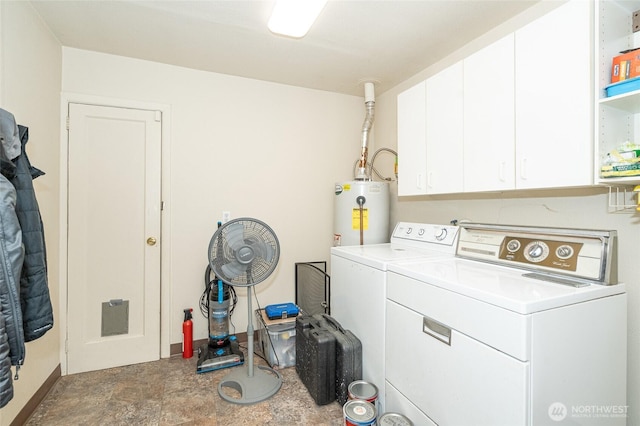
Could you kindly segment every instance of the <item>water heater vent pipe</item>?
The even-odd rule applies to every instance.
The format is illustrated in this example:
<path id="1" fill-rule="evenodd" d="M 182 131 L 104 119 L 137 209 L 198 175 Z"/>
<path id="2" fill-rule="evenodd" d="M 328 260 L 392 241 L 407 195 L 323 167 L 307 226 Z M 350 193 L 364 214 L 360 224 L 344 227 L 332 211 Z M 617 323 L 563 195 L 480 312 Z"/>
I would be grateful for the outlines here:
<path id="1" fill-rule="evenodd" d="M 362 129 L 362 136 L 361 153 L 356 176 L 356 180 L 371 180 L 367 173 L 368 151 L 368 147 L 370 135 L 370 132 L 374 122 L 374 108 L 375 104 L 374 83 L 370 82 L 366 82 L 364 85 L 365 91 L 365 102 L 366 114 Z"/>

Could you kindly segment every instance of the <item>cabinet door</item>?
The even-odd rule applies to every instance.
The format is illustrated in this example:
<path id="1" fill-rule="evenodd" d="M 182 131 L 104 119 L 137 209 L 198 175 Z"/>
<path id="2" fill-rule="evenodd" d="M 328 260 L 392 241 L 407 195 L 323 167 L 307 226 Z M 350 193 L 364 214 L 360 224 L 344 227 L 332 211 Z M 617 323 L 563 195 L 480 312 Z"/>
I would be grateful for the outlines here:
<path id="1" fill-rule="evenodd" d="M 397 98 L 397 127 L 398 169 L 398 195 L 421 195 L 426 194 L 426 142 L 425 138 L 426 124 L 425 102 L 426 102 L 425 82 L 421 82 L 415 86 L 399 94 Z"/>
<path id="2" fill-rule="evenodd" d="M 441 425 L 511 426 L 528 424 L 529 365 L 451 329 L 448 344 L 427 333 L 424 327 L 424 316 L 388 299 L 385 350 L 387 382 L 397 390 L 435 423 Z M 434 335 L 447 340 L 435 330 Z"/>
<path id="3" fill-rule="evenodd" d="M 462 164 L 463 142 L 463 64 L 462 60 L 438 73 L 426 80 L 426 109 L 427 125 L 426 129 L 427 179 L 427 194 L 463 192 L 463 175 Z"/>
<path id="4" fill-rule="evenodd" d="M 464 151 L 463 155 L 464 185 L 464 192 L 472 192 L 511 189 L 515 188 L 515 167 L 514 154 L 515 150 L 514 111 L 514 35 L 511 34 L 470 56 L 464 60 Z"/>
<path id="5" fill-rule="evenodd" d="M 564 4 L 515 32 L 515 67 L 516 131 L 516 188 L 537 188 L 588 185 L 593 184 L 593 161 L 592 116 L 593 106 L 591 22 L 590 15 L 593 2 L 575 0 Z"/>

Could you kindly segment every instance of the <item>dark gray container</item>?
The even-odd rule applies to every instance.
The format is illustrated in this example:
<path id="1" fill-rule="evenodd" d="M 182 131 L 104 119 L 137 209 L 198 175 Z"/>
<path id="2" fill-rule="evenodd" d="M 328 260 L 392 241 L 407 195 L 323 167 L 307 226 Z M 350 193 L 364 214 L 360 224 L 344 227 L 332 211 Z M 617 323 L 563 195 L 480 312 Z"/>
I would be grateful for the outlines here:
<path id="1" fill-rule="evenodd" d="M 312 317 L 318 320 L 320 324 L 328 330 L 336 338 L 336 370 L 335 383 L 336 400 L 343 406 L 349 398 L 348 388 L 351 383 L 362 379 L 362 346 L 360 341 L 351 331 L 343 329 L 337 320 L 330 316 L 325 314 L 317 314 Z"/>
<path id="2" fill-rule="evenodd" d="M 343 406 L 348 399 L 348 387 L 350 383 L 362 379 L 362 346 L 360 341 L 352 332 L 343 329 L 335 319 L 325 314 L 316 314 L 312 316 L 300 315 L 296 318 L 296 372 L 318 405 L 323 405 L 337 400 Z"/>
<path id="3" fill-rule="evenodd" d="M 299 315 L 296 319 L 296 372 L 316 403 L 321 406 L 335 401 L 336 347 L 335 337 L 328 331 L 320 326 L 313 317 Z"/>

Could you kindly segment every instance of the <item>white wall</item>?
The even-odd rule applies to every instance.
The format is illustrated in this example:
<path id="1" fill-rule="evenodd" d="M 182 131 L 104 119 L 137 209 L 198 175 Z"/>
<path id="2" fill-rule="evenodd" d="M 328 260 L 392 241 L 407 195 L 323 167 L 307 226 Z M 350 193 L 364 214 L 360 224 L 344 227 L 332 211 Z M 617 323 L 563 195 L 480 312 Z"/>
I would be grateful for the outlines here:
<path id="1" fill-rule="evenodd" d="M 222 211 L 230 210 L 233 217 L 248 215 L 263 219 L 275 229 L 283 247 L 280 265 L 273 278 L 257 287 L 261 305 L 293 299 L 293 262 L 328 259 L 332 228 L 333 182 L 351 177 L 351 168 L 358 155 L 360 130 L 365 111 L 361 98 L 309 90 L 72 49 L 63 49 L 63 65 L 59 46 L 26 2 L 0 2 L 0 106 L 13 112 L 21 123 L 30 127 L 29 156 L 34 164 L 48 173 L 34 181 L 47 233 L 50 284 L 55 311 L 59 307 L 58 284 L 59 208 L 59 92 L 64 92 L 171 105 L 169 209 L 171 237 L 170 273 L 165 284 L 171 286 L 169 318 L 171 343 L 181 342 L 182 308 L 196 305 L 202 289 L 207 245 Z M 402 220 L 446 223 L 454 218 L 488 222 L 616 229 L 620 236 L 619 278 L 629 285 L 629 425 L 640 424 L 640 368 L 639 295 L 637 290 L 640 274 L 634 263 L 639 257 L 640 216 L 634 212 L 608 214 L 606 196 L 597 190 L 561 191 L 506 193 L 471 196 L 403 197 L 392 202 L 391 223 Z M 376 95 L 375 147 L 396 147 L 396 98 L 397 93 L 523 23 L 527 18 L 526 14 L 483 36 L 449 57 L 385 93 Z M 15 400 L 0 412 L 0 425 L 7 425 L 59 363 L 59 332 L 58 325 L 43 338 L 27 345 L 27 359 L 16 386 Z M 234 322 L 239 332 L 246 328 L 246 303 L 243 292 Z M 206 337 L 206 321 L 195 313 L 195 338 Z"/>
<path id="2" fill-rule="evenodd" d="M 35 180 L 34 185 L 43 220 L 47 247 L 49 284 L 54 310 L 54 327 L 41 338 L 26 345 L 25 364 L 20 371 L 19 380 L 14 382 L 14 399 L 0 411 L 0 425 L 8 425 L 60 363 L 59 354 L 60 329 L 58 322 L 59 317 L 58 248 L 60 240 L 59 227 L 59 102 L 61 83 L 61 47 L 37 15 L 28 2 L 2 2 L 0 4 L 0 107 L 13 113 L 20 124 L 29 128 L 30 137 L 27 146 L 27 152 L 33 165 L 47 173 Z"/>
<path id="3" fill-rule="evenodd" d="M 393 185 L 394 201 L 391 207 L 391 223 L 400 220 L 433 223 L 448 223 L 454 219 L 491 223 L 597 229 L 612 229 L 618 231 L 619 239 L 618 243 L 619 253 L 618 266 L 620 282 L 626 282 L 628 291 L 628 334 L 628 425 L 640 424 L 640 314 L 640 269 L 636 266 L 640 255 L 640 214 L 633 209 L 611 214 L 606 189 L 573 189 L 550 191 L 524 191 L 487 194 L 466 194 L 414 197 L 397 197 L 397 185 Z M 377 114 L 375 130 L 377 140 L 394 149 L 397 145 L 396 132 L 396 96 L 402 91 L 433 74 L 439 70 L 512 31 L 550 7 L 555 7 L 559 3 L 545 2 L 486 34 L 443 60 L 378 97 L 376 104 Z M 594 345 L 598 345 L 597 336 L 594 336 Z"/>
<path id="4" fill-rule="evenodd" d="M 203 289 L 208 245 L 223 211 L 230 211 L 233 218 L 249 216 L 262 220 L 273 228 L 281 242 L 281 255 L 278 269 L 269 279 L 255 287 L 261 305 L 294 300 L 294 262 L 328 260 L 332 237 L 332 214 L 334 181 L 351 178 L 351 168 L 359 153 L 359 136 L 365 112 L 363 98 L 294 87 L 63 47 L 63 92 L 169 105 L 171 119 L 169 186 L 170 197 L 164 211 L 170 215 L 170 239 L 162 243 L 170 245 L 169 272 L 166 283 L 170 288 L 170 308 L 162 315 L 170 317 L 170 344 L 182 341 L 183 308 L 194 307 L 194 339 L 207 337 L 207 321 L 198 311 L 198 302 Z M 232 319 L 238 333 L 246 331 L 247 321 L 246 290 L 238 287 L 239 302 Z"/>

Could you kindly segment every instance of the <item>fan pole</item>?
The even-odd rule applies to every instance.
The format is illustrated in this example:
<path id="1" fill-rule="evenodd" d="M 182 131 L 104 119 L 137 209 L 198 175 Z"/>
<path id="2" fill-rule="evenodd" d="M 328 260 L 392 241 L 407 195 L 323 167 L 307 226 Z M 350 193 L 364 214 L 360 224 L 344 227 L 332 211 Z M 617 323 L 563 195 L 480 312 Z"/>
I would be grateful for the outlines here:
<path id="1" fill-rule="evenodd" d="M 247 329 L 248 345 L 248 362 L 247 373 L 248 377 L 253 377 L 254 373 L 254 334 L 253 319 L 252 312 L 253 314 L 252 303 L 252 286 L 247 286 L 248 310 L 248 325 Z"/>

